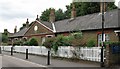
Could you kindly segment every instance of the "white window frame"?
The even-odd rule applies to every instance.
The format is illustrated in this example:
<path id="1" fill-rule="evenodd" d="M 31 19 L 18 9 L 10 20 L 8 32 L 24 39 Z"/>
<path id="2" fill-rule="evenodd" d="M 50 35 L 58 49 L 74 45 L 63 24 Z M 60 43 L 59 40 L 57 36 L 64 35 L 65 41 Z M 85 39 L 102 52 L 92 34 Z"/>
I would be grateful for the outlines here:
<path id="1" fill-rule="evenodd" d="M 107 42 L 110 41 L 110 37 L 109 34 L 104 34 L 103 37 L 103 42 Z M 98 34 L 98 38 L 97 36 L 98 42 L 98 46 L 100 46 L 100 44 L 102 41 L 102 34 Z"/>
<path id="2" fill-rule="evenodd" d="M 24 38 L 27 39 L 27 37 L 23 37 L 24 40 Z"/>
<path id="3" fill-rule="evenodd" d="M 18 38 L 13 38 L 16 40 L 18 40 Z"/>
<path id="4" fill-rule="evenodd" d="M 53 37 L 53 35 L 46 35 L 46 37 Z"/>

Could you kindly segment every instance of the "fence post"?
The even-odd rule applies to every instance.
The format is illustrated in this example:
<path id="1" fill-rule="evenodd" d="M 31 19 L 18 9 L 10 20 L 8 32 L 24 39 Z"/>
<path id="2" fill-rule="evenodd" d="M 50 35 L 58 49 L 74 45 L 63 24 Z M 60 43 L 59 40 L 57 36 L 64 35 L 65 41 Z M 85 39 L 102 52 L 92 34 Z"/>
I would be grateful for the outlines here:
<path id="1" fill-rule="evenodd" d="M 100 66 L 103 67 L 104 67 L 104 60 L 103 62 L 104 58 L 103 54 L 104 52 L 103 51 L 104 47 L 102 45 L 101 50 L 101 61 Z"/>
<path id="2" fill-rule="evenodd" d="M 0 54 L 2 54 L 2 50 L 0 45 Z"/>
<path id="3" fill-rule="evenodd" d="M 110 44 L 106 45 L 106 51 L 105 54 L 106 52 L 105 58 L 106 56 L 105 64 L 106 62 L 105 66 L 108 67 L 110 67 L 110 45 L 108 45 Z"/>
<path id="4" fill-rule="evenodd" d="M 50 65 L 50 48 L 48 51 L 47 63 L 47 65 Z"/>
<path id="5" fill-rule="evenodd" d="M 26 59 L 28 59 L 28 49 L 26 49 Z"/>
<path id="6" fill-rule="evenodd" d="M 11 48 L 11 57 L 13 54 L 13 45 Z"/>

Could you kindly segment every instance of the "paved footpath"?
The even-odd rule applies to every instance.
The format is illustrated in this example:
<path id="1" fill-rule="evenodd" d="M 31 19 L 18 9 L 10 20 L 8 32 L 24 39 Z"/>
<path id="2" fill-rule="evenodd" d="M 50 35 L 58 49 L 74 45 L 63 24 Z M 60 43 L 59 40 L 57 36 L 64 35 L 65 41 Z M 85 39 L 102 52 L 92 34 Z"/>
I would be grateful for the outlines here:
<path id="1" fill-rule="evenodd" d="M 14 57 L 6 55 L 2 55 L 2 62 L 3 60 L 2 64 L 2 68 L 13 67 L 47 67 L 45 66 L 38 64 L 28 61 Z"/>
<path id="2" fill-rule="evenodd" d="M 2 55 L 0 53 L 0 69 L 2 68 Z"/>
<path id="3" fill-rule="evenodd" d="M 87 62 L 80 61 L 76 62 L 68 61 L 69 60 L 55 59 L 51 59 L 51 65 L 47 65 L 47 57 L 40 56 L 30 55 L 29 54 L 29 59 L 27 61 L 33 62 L 39 64 L 50 67 L 100 67 L 99 63 Z M 26 60 L 25 58 L 25 54 L 17 53 L 13 53 L 15 54 L 11 57 L 15 57 Z M 3 55 L 9 55 L 10 57 L 10 52 L 3 52 Z M 4 62 L 4 61 L 3 60 L 3 62 Z"/>

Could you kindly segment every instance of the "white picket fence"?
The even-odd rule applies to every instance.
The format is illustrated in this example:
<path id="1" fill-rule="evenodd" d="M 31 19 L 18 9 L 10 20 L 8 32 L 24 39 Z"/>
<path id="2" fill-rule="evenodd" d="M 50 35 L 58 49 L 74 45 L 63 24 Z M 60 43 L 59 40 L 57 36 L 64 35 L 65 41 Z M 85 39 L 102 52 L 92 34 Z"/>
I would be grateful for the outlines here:
<path id="1" fill-rule="evenodd" d="M 51 55 L 54 56 L 63 57 L 70 58 L 74 58 L 72 57 L 77 58 L 85 60 L 94 61 L 100 62 L 100 57 L 101 49 L 100 51 L 101 47 L 80 47 L 66 46 L 60 46 L 59 45 L 58 50 L 56 54 L 55 53 L 52 49 L 51 51 Z M 26 49 L 30 50 L 29 51 L 29 53 L 34 54 L 40 55 L 44 55 L 47 56 L 48 49 L 46 47 L 42 46 L 15 46 L 14 49 L 14 51 L 18 52 L 25 53 Z M 2 46 L 2 50 L 7 51 L 11 51 L 11 47 L 13 46 Z"/>

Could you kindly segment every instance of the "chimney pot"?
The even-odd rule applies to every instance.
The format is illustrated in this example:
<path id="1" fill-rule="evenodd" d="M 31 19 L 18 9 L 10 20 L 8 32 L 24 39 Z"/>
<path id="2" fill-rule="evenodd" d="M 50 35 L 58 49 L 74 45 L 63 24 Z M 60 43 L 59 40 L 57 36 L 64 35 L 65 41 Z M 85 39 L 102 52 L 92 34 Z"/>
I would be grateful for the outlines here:
<path id="1" fill-rule="evenodd" d="M 17 31 L 17 26 L 15 26 L 14 31 L 15 34 Z"/>
<path id="2" fill-rule="evenodd" d="M 29 22 L 27 17 L 26 25 L 27 29 L 29 26 Z"/>
<path id="3" fill-rule="evenodd" d="M 36 20 L 38 20 L 39 22 L 38 14 Z"/>

